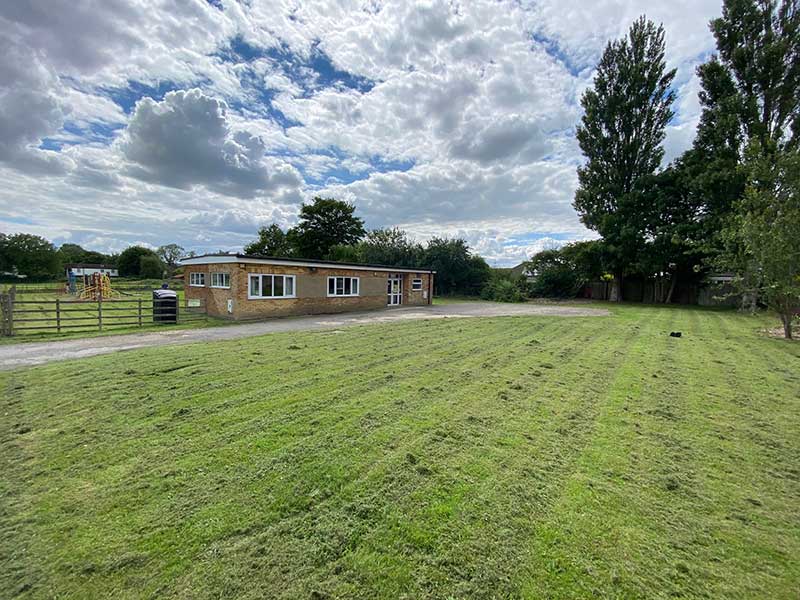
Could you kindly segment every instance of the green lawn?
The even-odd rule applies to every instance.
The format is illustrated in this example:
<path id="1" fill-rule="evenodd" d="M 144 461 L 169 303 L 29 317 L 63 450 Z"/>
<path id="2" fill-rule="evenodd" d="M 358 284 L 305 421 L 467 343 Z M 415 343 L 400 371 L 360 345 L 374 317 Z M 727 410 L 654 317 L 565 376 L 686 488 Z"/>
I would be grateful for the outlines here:
<path id="1" fill-rule="evenodd" d="M 774 322 L 730 312 L 622 305 L 608 318 L 517 318 L 432 320 L 136 351 L 0 374 L 0 596 L 32 598 L 623 598 L 797 598 L 800 583 L 800 344 L 764 337 L 759 331 Z"/>

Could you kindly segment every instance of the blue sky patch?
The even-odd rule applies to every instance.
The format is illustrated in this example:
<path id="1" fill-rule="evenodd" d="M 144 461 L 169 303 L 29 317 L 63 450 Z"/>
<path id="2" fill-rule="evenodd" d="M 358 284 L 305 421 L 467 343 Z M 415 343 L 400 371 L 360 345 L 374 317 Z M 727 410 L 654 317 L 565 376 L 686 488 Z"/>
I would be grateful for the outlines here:
<path id="1" fill-rule="evenodd" d="M 285 45 L 263 48 L 249 44 L 240 36 L 231 39 L 228 47 L 219 51 L 216 55 L 225 61 L 248 63 L 260 58 L 267 58 L 277 67 L 295 84 L 304 90 L 304 95 L 313 95 L 314 92 L 327 87 L 332 87 L 352 89 L 362 93 L 367 93 L 374 87 L 375 82 L 367 78 L 337 68 L 327 54 L 316 43 L 312 48 L 308 58 L 294 53 Z"/>
<path id="2" fill-rule="evenodd" d="M 535 43 L 539 46 L 552 58 L 566 69 L 572 76 L 577 77 L 587 68 L 592 65 L 579 63 L 562 48 L 558 41 L 547 37 L 539 33 L 533 33 L 531 37 Z"/>
<path id="3" fill-rule="evenodd" d="M 114 102 L 121 107 L 126 114 L 131 114 L 135 106 L 136 102 L 144 97 L 149 97 L 157 101 L 161 101 L 168 92 L 183 89 L 187 86 L 179 86 L 173 82 L 165 81 L 158 82 L 155 86 L 136 81 L 129 80 L 126 87 L 106 88 L 100 90 Z"/>

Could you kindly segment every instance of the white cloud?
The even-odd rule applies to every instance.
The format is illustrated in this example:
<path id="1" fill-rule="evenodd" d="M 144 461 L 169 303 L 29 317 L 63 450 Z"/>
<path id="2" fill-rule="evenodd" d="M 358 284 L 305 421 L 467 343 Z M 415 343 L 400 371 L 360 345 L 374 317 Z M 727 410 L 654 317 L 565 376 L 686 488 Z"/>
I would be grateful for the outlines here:
<path id="1" fill-rule="evenodd" d="M 277 192 L 300 187 L 302 180 L 297 170 L 281 161 L 264 158 L 266 144 L 259 138 L 243 130 L 233 131 L 227 117 L 227 106 L 223 101 L 207 96 L 197 89 L 187 91 L 169 92 L 161 103 L 146 97 L 138 103 L 120 143 L 120 150 L 129 163 L 127 173 L 136 178 L 149 182 L 182 189 L 190 189 L 196 185 L 203 185 L 219 193 L 250 198 L 258 192 Z"/>
<path id="2" fill-rule="evenodd" d="M 666 26 L 669 64 L 678 68 L 676 118 L 669 128 L 665 148 L 668 160 L 690 145 L 698 115 L 696 65 L 714 48 L 707 24 L 719 11 L 719 0 L 677 0 L 667 5 L 634 0 L 503 2 L 430 0 L 424 3 L 278 0 L 224 1 L 222 10 L 203 0 L 114 0 L 76 2 L 0 2 L 0 168 L 7 184 L 0 192 L 0 228 L 25 229 L 114 249 L 134 240 L 154 244 L 173 240 L 198 249 L 230 248 L 245 243 L 259 225 L 272 221 L 291 225 L 299 202 L 319 192 L 354 201 L 370 227 L 400 225 L 421 239 L 436 235 L 461 235 L 498 265 L 515 262 L 546 244 L 589 236 L 571 206 L 580 156 L 572 131 L 580 116 L 579 96 L 591 82 L 593 67 L 608 39 L 624 34 L 632 20 L 645 13 Z"/>
<path id="3" fill-rule="evenodd" d="M 68 163 L 57 153 L 39 150 L 38 147 L 41 139 L 58 131 L 69 108 L 54 91 L 58 84 L 58 77 L 40 59 L 38 55 L 27 47 L 20 47 L 0 38 L 0 122 L 0 160 L 22 171 L 40 173 L 44 172 L 63 173 Z"/>

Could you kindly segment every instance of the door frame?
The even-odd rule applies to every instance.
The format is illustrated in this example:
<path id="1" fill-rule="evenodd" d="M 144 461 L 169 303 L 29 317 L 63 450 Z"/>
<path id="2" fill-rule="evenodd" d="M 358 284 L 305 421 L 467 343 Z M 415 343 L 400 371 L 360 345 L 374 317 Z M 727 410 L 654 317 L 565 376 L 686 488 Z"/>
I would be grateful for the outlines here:
<path id="1" fill-rule="evenodd" d="M 387 278 L 387 306 L 403 306 L 403 276 L 399 274 L 390 274 Z M 397 284 L 396 292 L 395 290 L 394 292 L 393 283 Z"/>

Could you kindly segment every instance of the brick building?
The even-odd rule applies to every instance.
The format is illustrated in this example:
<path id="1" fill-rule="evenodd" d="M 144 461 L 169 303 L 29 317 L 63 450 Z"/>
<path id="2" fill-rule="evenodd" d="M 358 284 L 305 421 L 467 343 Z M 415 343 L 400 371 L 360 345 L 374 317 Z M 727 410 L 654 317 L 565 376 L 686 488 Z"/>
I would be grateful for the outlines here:
<path id="1" fill-rule="evenodd" d="M 186 302 L 188 306 L 205 306 L 209 315 L 234 319 L 260 318 L 278 316 L 318 314 L 374 309 L 406 305 L 426 305 L 432 302 L 434 271 L 417 269 L 299 259 L 274 258 L 239 254 L 214 254 L 183 259 Z"/>

